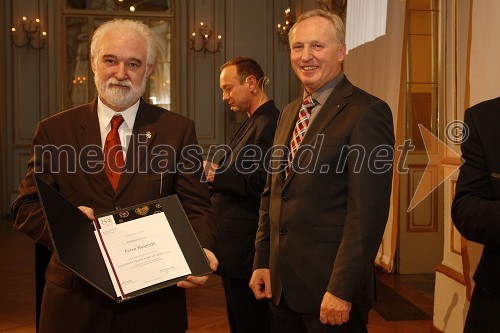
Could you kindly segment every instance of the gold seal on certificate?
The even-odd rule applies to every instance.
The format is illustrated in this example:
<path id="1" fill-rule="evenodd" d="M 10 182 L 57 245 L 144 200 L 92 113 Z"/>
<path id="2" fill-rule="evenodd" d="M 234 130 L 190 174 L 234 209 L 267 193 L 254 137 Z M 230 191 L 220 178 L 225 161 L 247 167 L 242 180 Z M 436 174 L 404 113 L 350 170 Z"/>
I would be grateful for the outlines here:
<path id="1" fill-rule="evenodd" d="M 135 212 L 137 215 L 146 216 L 149 211 L 149 207 L 147 206 L 141 206 L 143 207 L 139 207 L 135 209 Z"/>

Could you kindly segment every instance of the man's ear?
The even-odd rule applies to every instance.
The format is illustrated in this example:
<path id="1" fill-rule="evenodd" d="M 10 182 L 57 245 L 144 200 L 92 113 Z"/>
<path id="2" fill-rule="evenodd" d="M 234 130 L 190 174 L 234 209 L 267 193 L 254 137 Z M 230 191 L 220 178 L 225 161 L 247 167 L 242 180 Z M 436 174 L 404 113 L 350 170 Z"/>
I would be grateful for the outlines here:
<path id="1" fill-rule="evenodd" d="M 152 74 L 154 67 L 154 65 L 149 64 L 147 65 L 146 76 L 148 77 Z"/>
<path id="2" fill-rule="evenodd" d="M 340 46 L 339 44 L 338 56 L 338 60 L 341 62 L 345 59 L 346 55 L 346 44 L 341 44 Z"/>
<path id="3" fill-rule="evenodd" d="M 96 73 L 95 63 L 94 59 L 95 61 L 94 57 L 91 57 L 91 68 L 94 74 L 95 73 Z"/>
<path id="4" fill-rule="evenodd" d="M 257 87 L 257 80 L 255 76 L 254 75 L 250 75 L 244 81 L 248 83 L 250 90 L 250 91 L 254 91 Z"/>

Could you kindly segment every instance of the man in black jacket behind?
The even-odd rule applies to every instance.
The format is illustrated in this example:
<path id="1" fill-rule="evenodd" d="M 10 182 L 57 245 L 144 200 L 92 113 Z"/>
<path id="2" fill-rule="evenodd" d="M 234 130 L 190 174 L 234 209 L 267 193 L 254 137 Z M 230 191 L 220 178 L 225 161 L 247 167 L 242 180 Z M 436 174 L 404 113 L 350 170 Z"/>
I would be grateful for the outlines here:
<path id="1" fill-rule="evenodd" d="M 264 75 L 260 65 L 253 59 L 245 57 L 238 57 L 227 62 L 221 67 L 220 82 L 223 100 L 227 102 L 232 112 L 246 112 L 248 117 L 225 148 L 225 153 L 219 163 L 206 162 L 205 171 L 207 182 L 212 183 L 213 203 L 215 208 L 218 228 L 218 243 L 216 251 L 220 263 L 217 273 L 221 275 L 225 293 L 229 323 L 232 333 L 251 332 L 269 332 L 269 305 L 267 300 L 256 300 L 249 286 L 255 249 L 254 244 L 259 216 L 260 196 L 264 188 L 269 157 L 265 158 L 272 145 L 279 111 L 264 91 L 264 86 L 268 80 Z"/>

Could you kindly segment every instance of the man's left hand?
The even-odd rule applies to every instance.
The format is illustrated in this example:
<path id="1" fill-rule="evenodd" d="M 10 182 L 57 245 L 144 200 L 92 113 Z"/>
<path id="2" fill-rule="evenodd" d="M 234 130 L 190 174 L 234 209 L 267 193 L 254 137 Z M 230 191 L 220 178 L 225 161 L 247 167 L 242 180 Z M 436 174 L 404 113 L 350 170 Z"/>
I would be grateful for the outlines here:
<path id="1" fill-rule="evenodd" d="M 323 298 L 320 308 L 320 321 L 324 324 L 336 325 L 340 325 L 348 321 L 352 303 L 349 302 L 335 296 L 329 292 L 326 292 Z"/>
<path id="2" fill-rule="evenodd" d="M 178 282 L 177 285 L 178 287 L 187 288 L 195 288 L 199 286 L 204 285 L 208 279 L 208 276 L 200 276 L 202 277 L 194 276 L 191 275 L 186 278 L 186 280 Z M 214 253 L 209 250 L 204 248 L 205 249 L 203 249 L 208 260 L 209 265 L 212 270 L 216 272 L 218 265 L 218 261 Z"/>

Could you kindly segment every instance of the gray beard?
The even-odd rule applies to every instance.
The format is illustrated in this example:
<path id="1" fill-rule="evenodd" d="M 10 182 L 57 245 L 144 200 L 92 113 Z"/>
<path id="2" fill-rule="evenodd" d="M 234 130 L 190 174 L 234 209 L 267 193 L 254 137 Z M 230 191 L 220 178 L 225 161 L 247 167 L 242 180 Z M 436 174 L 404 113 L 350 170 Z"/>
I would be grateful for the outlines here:
<path id="1" fill-rule="evenodd" d="M 129 79 L 120 81 L 114 78 L 111 78 L 106 81 L 102 81 L 96 74 L 94 77 L 96 88 L 101 99 L 103 100 L 113 108 L 119 110 L 123 110 L 135 104 L 139 98 L 143 95 L 146 87 L 147 75 L 145 74 L 140 86 L 134 86 Z M 120 84 L 129 87 L 128 90 L 121 88 L 115 88 L 111 87 L 111 84 Z"/>

